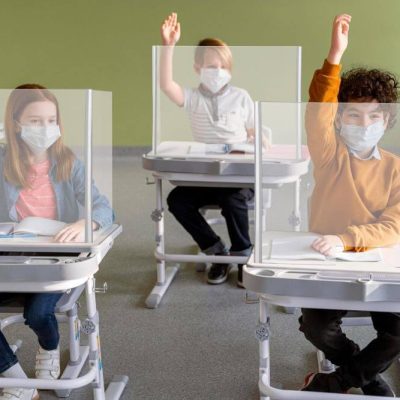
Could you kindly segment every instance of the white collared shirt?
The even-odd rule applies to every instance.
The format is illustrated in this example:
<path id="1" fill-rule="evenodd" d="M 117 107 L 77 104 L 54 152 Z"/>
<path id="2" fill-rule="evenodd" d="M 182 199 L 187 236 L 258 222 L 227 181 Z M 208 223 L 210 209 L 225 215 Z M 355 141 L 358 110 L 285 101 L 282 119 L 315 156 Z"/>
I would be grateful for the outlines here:
<path id="1" fill-rule="evenodd" d="M 357 158 L 361 160 L 369 160 L 373 158 L 378 159 L 376 160 L 381 160 L 381 156 L 377 145 L 375 145 L 372 152 L 371 153 L 368 157 L 364 158 L 360 157 L 355 150 L 352 149 L 348 147 L 348 150 L 350 154 Z"/>
<path id="2" fill-rule="evenodd" d="M 199 88 L 188 89 L 184 88 L 184 108 L 188 112 L 194 140 L 199 142 L 208 143 L 225 143 L 229 144 L 246 142 L 247 138 L 247 129 L 254 129 L 254 103 L 249 94 L 246 90 L 232 86 L 230 86 L 225 92 L 218 96 L 218 120 L 214 121 L 212 115 L 212 109 L 211 100 L 200 93 Z"/>

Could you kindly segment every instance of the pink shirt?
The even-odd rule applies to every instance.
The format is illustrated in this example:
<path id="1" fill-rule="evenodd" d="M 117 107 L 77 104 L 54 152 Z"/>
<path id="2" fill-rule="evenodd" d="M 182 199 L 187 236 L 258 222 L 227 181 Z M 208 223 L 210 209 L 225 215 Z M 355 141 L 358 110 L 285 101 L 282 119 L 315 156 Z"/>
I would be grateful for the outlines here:
<path id="1" fill-rule="evenodd" d="M 50 164 L 50 160 L 46 160 L 32 165 L 28 175 L 29 187 L 21 190 L 16 204 L 16 209 L 19 221 L 27 217 L 32 216 L 54 219 L 57 219 L 57 212 L 55 192 L 49 177 Z"/>

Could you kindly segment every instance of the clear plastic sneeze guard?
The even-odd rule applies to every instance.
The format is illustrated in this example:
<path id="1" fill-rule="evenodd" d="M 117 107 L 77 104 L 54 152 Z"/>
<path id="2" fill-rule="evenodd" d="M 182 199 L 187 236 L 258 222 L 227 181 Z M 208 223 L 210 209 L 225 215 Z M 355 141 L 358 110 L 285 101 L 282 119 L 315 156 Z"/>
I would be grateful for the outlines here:
<path id="1" fill-rule="evenodd" d="M 77 245 L 94 243 L 99 235 L 113 224 L 112 196 L 112 103 L 111 93 L 86 90 L 45 89 L 39 86 L 33 86 L 28 88 L 9 90 L 0 90 L 0 133 L 1 137 L 0 166 L 1 170 L 0 185 L 0 251 L 17 251 L 25 246 L 33 245 L 42 251 L 65 247 L 66 251 Z"/>
<path id="2" fill-rule="evenodd" d="M 166 158 L 197 158 L 222 159 L 236 156 L 239 160 L 253 162 L 254 152 L 254 101 L 297 101 L 299 98 L 301 66 L 301 47 L 205 46 L 154 46 L 153 51 L 153 144 L 151 156 Z M 262 128 L 265 142 L 270 140 L 273 132 L 267 122 Z M 176 82 L 171 87 L 171 81 Z"/>
<path id="3" fill-rule="evenodd" d="M 328 261 L 328 268 L 342 268 L 346 270 L 364 270 L 376 268 L 384 273 L 383 260 L 387 267 L 397 268 L 397 264 L 383 258 L 381 248 L 397 248 L 400 237 L 400 187 L 399 104 L 365 103 L 263 103 L 256 103 L 256 215 L 254 261 L 257 265 L 266 264 L 302 264 L 303 268 L 317 262 Z M 269 126 L 274 133 L 270 145 L 275 151 L 277 160 L 297 160 L 309 153 L 311 160 L 311 167 L 308 174 L 303 176 L 296 194 L 284 187 L 276 191 L 265 222 L 262 210 L 266 173 L 272 161 L 263 147 L 260 131 L 263 125 Z M 328 240 L 329 255 L 324 255 L 322 250 L 318 251 L 316 240 Z M 296 224 L 293 223 L 293 211 L 296 207 Z M 385 251 L 389 258 L 391 253 Z"/>

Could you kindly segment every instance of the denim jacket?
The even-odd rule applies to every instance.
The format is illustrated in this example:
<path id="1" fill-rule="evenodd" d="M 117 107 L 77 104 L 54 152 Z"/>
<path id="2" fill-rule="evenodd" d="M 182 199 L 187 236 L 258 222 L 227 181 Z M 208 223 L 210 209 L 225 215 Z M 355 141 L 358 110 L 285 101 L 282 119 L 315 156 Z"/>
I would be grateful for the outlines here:
<path id="1" fill-rule="evenodd" d="M 82 217 L 80 210 L 84 209 L 85 199 L 85 168 L 82 162 L 77 157 L 74 161 L 70 178 L 66 181 L 56 181 L 56 162 L 52 159 L 49 175 L 55 192 L 57 211 L 57 219 L 64 222 L 69 223 L 75 222 Z M 18 221 L 16 205 L 20 192 L 22 188 L 14 186 L 5 180 L 4 175 L 4 163 L 5 147 L 0 148 L 0 221 Z M 99 192 L 96 186 L 92 182 L 92 219 L 99 224 L 100 228 L 108 227 L 114 222 L 114 213 L 107 198 Z"/>

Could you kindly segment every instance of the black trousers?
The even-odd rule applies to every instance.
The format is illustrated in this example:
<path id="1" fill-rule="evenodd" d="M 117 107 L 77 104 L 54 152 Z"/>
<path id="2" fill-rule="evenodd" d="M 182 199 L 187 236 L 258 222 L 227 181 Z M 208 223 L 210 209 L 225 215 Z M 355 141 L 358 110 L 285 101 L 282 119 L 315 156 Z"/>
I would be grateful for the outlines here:
<path id="1" fill-rule="evenodd" d="M 351 340 L 343 333 L 341 327 L 342 319 L 348 311 L 340 310 L 302 309 L 302 315 L 299 320 L 300 324 L 300 330 L 313 345 L 325 353 L 326 358 L 336 365 L 340 367 L 337 371 L 349 387 L 363 387 L 374 379 L 377 374 L 385 371 L 400 354 L 400 314 L 383 312 L 371 312 L 372 323 L 377 333 L 376 338 L 369 343 L 364 349 L 360 350 L 359 346 Z"/>
<path id="2" fill-rule="evenodd" d="M 240 252 L 251 248 L 251 243 L 249 235 L 248 207 L 246 203 L 254 197 L 253 189 L 228 188 L 188 187 L 178 186 L 171 191 L 167 199 L 168 209 L 192 237 L 202 250 L 210 249 L 222 240 L 211 228 L 199 211 L 200 208 L 209 205 L 218 205 L 221 209 L 227 224 L 228 231 L 231 242 L 231 252 Z"/>

